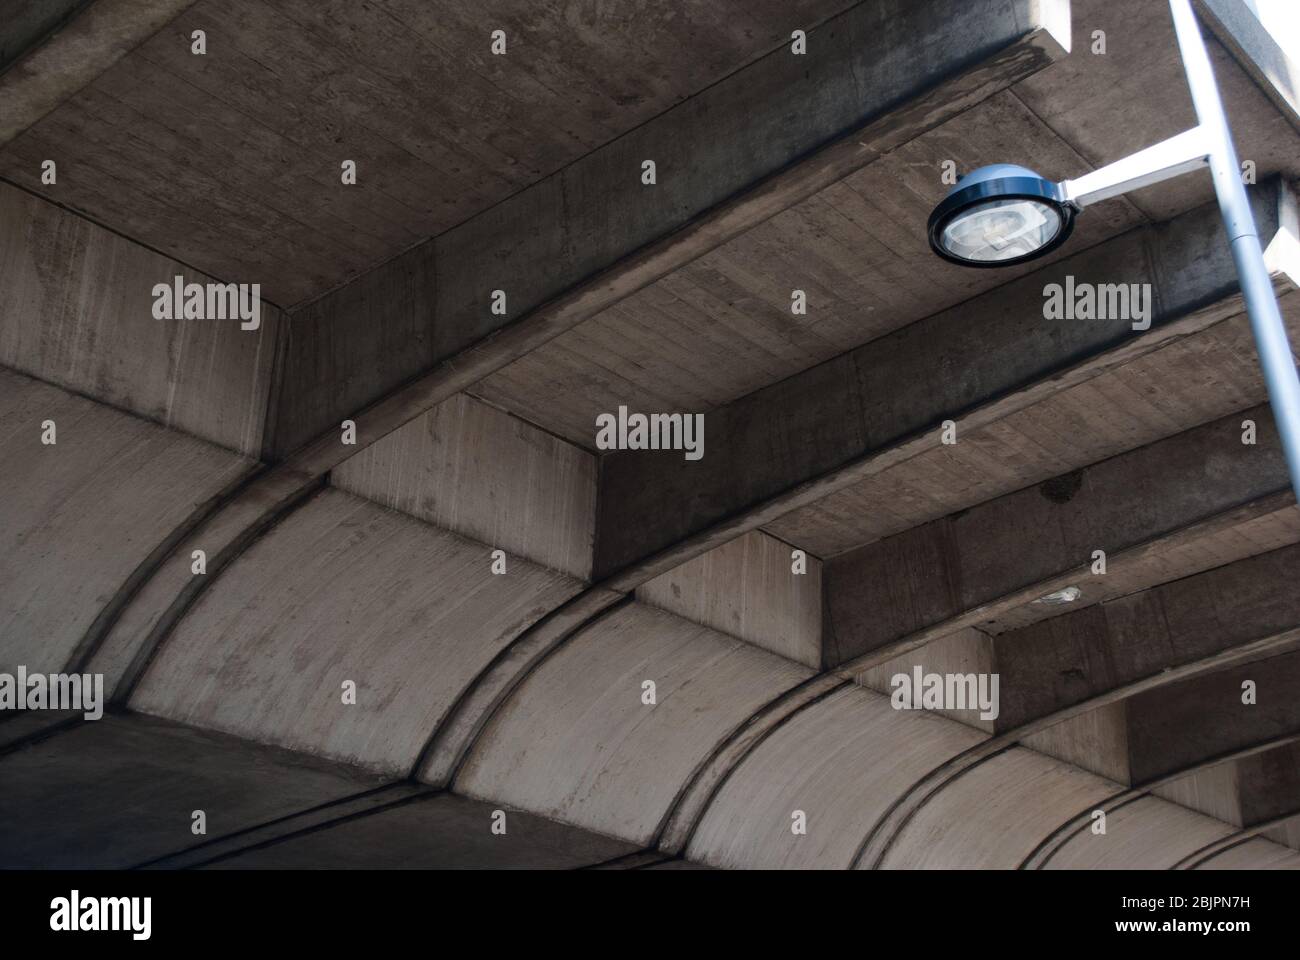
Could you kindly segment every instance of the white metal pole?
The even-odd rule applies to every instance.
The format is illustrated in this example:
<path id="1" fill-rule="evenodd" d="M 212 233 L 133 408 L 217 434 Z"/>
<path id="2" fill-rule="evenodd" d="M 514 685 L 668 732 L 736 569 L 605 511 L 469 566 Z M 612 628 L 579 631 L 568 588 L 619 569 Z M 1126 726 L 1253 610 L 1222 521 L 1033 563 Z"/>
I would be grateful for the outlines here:
<path id="1" fill-rule="evenodd" d="M 1187 79 L 1198 120 L 1209 141 L 1209 166 L 1232 253 L 1294 491 L 1300 501 L 1300 384 L 1292 351 L 1260 245 L 1257 230 L 1241 176 L 1240 167 L 1208 54 L 1189 0 L 1169 0 Z"/>

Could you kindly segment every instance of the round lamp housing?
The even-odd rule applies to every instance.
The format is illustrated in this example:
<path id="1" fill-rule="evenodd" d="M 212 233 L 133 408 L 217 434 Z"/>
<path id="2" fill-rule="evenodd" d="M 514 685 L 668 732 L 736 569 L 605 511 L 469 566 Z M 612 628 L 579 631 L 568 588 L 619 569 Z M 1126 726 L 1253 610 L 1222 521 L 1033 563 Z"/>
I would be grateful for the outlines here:
<path id="1" fill-rule="evenodd" d="M 928 223 L 929 242 L 934 252 L 949 262 L 972 267 L 1003 267 L 1021 263 L 1045 255 L 1063 244 L 1072 232 L 1076 209 L 1063 200 L 1059 185 L 1026 168 L 1009 164 L 998 164 L 979 168 L 959 180 L 932 213 Z"/>

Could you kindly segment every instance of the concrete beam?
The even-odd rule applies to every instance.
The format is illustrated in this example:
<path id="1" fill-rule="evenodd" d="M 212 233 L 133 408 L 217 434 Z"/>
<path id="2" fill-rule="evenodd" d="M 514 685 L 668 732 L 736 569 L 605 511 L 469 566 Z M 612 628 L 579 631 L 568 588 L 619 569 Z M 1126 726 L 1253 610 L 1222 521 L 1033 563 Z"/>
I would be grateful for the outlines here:
<path id="1" fill-rule="evenodd" d="M 753 531 L 640 585 L 634 592 L 638 600 L 747 641 L 815 669 L 821 662 L 822 632 L 822 564 L 815 558 L 805 558 L 801 572 L 795 574 L 791 546 L 759 531 Z"/>
<path id="2" fill-rule="evenodd" d="M 94 0 L 88 3 L 60 0 L 33 17 L 21 17 L 5 24 L 0 45 L 6 60 L 17 55 L 17 60 L 0 64 L 0 146 L 8 142 L 88 84 L 193 4 L 196 0 Z"/>
<path id="3" fill-rule="evenodd" d="M 715 787 L 685 849 L 690 859 L 725 868 L 846 868 L 854 863 L 862 837 L 903 800 L 920 773 L 991 741 L 969 727 L 933 715 L 894 710 L 886 697 L 848 685 L 812 700 L 774 726 Z M 936 867 L 1013 869 L 1059 822 L 1061 811 L 1093 804 L 1122 789 L 1120 785 L 1028 749 L 1002 745 L 989 761 L 944 784 L 905 826 L 881 866 L 892 868 Z M 1127 838 L 1145 838 L 1126 854 L 1128 866 L 1160 867 L 1234 830 L 1232 826 L 1152 797 L 1140 819 L 1119 827 Z M 808 833 L 798 836 L 789 828 L 794 811 L 805 814 Z M 1280 853 L 1272 843 L 1258 852 L 1262 859 Z"/>
<path id="4" fill-rule="evenodd" d="M 809 31 L 807 56 L 795 56 L 784 46 L 517 195 L 293 313 L 271 452 L 281 457 L 370 403 L 362 429 L 370 437 L 386 433 L 428 406 L 466 387 L 646 285 L 1062 57 L 1069 49 L 1069 0 L 940 0 L 921 6 L 899 0 L 859 4 Z M 657 163 L 657 185 L 641 184 L 641 164 L 648 159 Z M 491 311 L 492 290 L 508 294 L 504 316 Z"/>
<path id="5" fill-rule="evenodd" d="M 744 127 L 740 155 L 723 149 L 737 139 L 721 137 L 716 116 L 695 102 L 652 141 L 620 140 L 592 156 L 595 167 L 571 168 L 465 225 L 466 239 L 456 241 L 456 259 L 438 260 L 439 279 L 433 276 L 429 251 L 419 249 L 387 266 L 393 284 L 377 273 L 312 308 L 329 324 L 331 346 L 296 346 L 292 331 L 285 338 L 284 376 L 273 405 L 267 450 L 296 452 L 249 483 L 153 568 L 153 576 L 120 603 L 89 644 L 103 653 L 96 661 L 112 676 L 125 677 L 137 651 L 152 649 L 171 631 L 214 578 L 189 575 L 190 551 L 204 548 L 216 573 L 228 567 L 250 543 L 344 460 L 545 341 L 664 274 L 1051 62 L 1068 47 L 1068 5 L 1062 0 L 944 1 L 951 32 L 936 55 L 916 18 L 936 13 L 893 0 L 889 6 L 860 4 L 825 37 L 832 51 L 821 68 L 773 59 L 760 80 L 751 75 L 724 87 L 726 114 Z M 645 206 L 638 175 L 640 154 L 655 145 L 665 169 L 695 170 L 671 189 L 684 191 L 706 167 L 717 175 L 702 195 L 656 194 L 674 203 L 645 208 L 640 215 L 610 216 L 610 195 L 575 205 L 592 183 L 612 183 L 632 164 L 626 189 Z M 432 354 L 424 342 L 399 352 L 399 368 L 366 369 L 372 325 L 397 344 L 430 317 L 428 293 L 436 278 L 438 297 L 451 297 Z M 511 295 L 510 316 L 491 316 L 483 292 L 466 286 L 486 261 L 526 280 Z M 579 233 L 616 237 L 618 250 L 584 246 L 581 263 L 550 228 L 566 203 L 593 220 Z M 364 386 L 332 398 L 310 396 L 292 388 L 303 379 Z M 743 104 L 788 104 L 785 114 L 766 118 L 771 136 L 755 142 L 755 111 Z M 846 100 L 805 113 L 820 91 L 851 90 Z M 356 422 L 358 447 L 342 446 L 336 425 L 344 415 Z M 457 351 L 423 374 L 419 367 L 444 351 Z M 694 154 L 700 142 L 717 144 L 718 153 Z M 675 161 L 663 153 L 664 144 L 680 152 Z M 406 292 L 388 299 L 379 295 L 391 288 Z M 849 43 L 848 21 L 860 39 Z"/>
<path id="6" fill-rule="evenodd" d="M 618 451 L 603 458 L 595 572 L 610 585 L 639 581 L 715 545 L 941 444 L 941 422 L 953 418 L 965 432 L 982 427 L 1241 311 L 1236 275 L 1216 207 L 1203 207 L 1160 226 L 1139 229 L 1075 255 L 705 415 L 706 455 L 696 462 L 654 451 Z M 1134 332 L 1130 319 L 1049 322 L 1043 319 L 1044 287 L 1069 277 L 1092 284 L 1151 284 L 1155 300 L 1150 330 Z M 1254 190 L 1252 200 L 1262 236 L 1268 241 L 1279 231 L 1283 205 L 1294 200 L 1275 183 Z M 1282 272 L 1275 278 L 1281 290 L 1290 290 L 1291 280 Z"/>
<path id="7" fill-rule="evenodd" d="M 1211 658 L 1225 656 L 1272 638 L 1284 638 L 1300 631 L 1300 597 L 1287 587 L 1300 575 L 1300 545 L 1293 545 L 994 637 L 995 666 L 1001 677 L 1001 710 L 995 726 L 998 732 L 1017 730 L 1115 690 Z M 1134 777 L 1142 780 L 1154 771 L 1131 769 Z M 1173 761 L 1172 744 L 1165 754 Z"/>
<path id="8" fill-rule="evenodd" d="M 1104 799 L 1090 803 L 1043 838 L 1035 849 L 1019 865 L 1019 869 L 1045 869 L 1060 849 L 1074 837 L 1092 827 L 1095 813 L 1099 811 L 1110 814 L 1175 781 L 1195 781 L 1191 789 L 1176 785 L 1170 793 L 1178 803 L 1207 813 L 1205 805 L 1198 805 L 1202 787 L 1201 774 L 1208 772 L 1212 790 L 1220 797 L 1226 792 L 1221 788 L 1225 780 L 1231 784 L 1235 761 L 1293 746 L 1300 741 L 1300 734 L 1291 734 L 1258 743 L 1226 755 L 1212 757 L 1188 769 L 1178 771 L 1154 781 L 1117 791 Z M 1286 832 L 1273 836 L 1277 842 L 1295 847 L 1296 843 Z"/>
<path id="9" fill-rule="evenodd" d="M 444 528 L 583 580 L 591 575 L 597 470 L 596 457 L 506 413 L 467 396 L 459 394 L 364 449 L 331 472 L 330 479 L 334 486 Z"/>
<path id="10" fill-rule="evenodd" d="M 884 648 L 897 652 L 970 627 L 994 634 L 1087 605 L 1137 591 L 1300 539 L 1300 520 L 1270 409 L 1264 404 L 843 554 L 825 563 L 827 617 L 823 664 L 829 668 Z M 1082 593 L 1071 606 L 1049 606 L 1035 600 L 1070 587 Z M 1243 444 L 1243 421 L 1254 421 L 1257 443 Z M 1105 573 L 1093 573 L 1095 550 L 1105 551 Z"/>
<path id="11" fill-rule="evenodd" d="M 1068 720 L 1026 738 L 1025 745 L 1103 775 L 1127 787 L 1083 809 L 1050 833 L 1021 866 L 1040 870 L 1074 834 L 1091 826 L 1093 810 L 1110 812 L 1151 793 L 1241 827 L 1265 819 L 1296 797 L 1291 786 L 1279 791 L 1255 773 L 1277 766 L 1277 757 L 1287 757 L 1300 741 L 1300 710 L 1290 693 L 1300 674 L 1300 653 L 1285 653 L 1138 694 L 1132 698 Z M 1258 704 L 1250 707 L 1240 701 L 1244 680 L 1256 681 Z"/>
<path id="12" fill-rule="evenodd" d="M 1300 731 L 1300 704 L 1294 694 L 1300 679 L 1300 653 L 1290 652 L 1227 669 L 1136 696 L 1126 704 L 1126 728 L 1133 783 L 1149 783 L 1189 768 L 1208 757 L 1228 755 L 1266 741 L 1292 736 Z M 1248 680 L 1255 684 L 1255 705 L 1242 703 L 1243 685 Z"/>
<path id="13" fill-rule="evenodd" d="M 952 782 L 1009 747 L 1064 720 L 1185 680 L 1263 658 L 1300 644 L 1300 602 L 1286 591 L 1300 570 L 1300 544 L 1002 635 L 996 661 L 1002 693 L 996 735 L 939 765 L 920 778 L 872 828 L 854 862 L 869 867 L 880 865 L 902 830 L 932 798 Z"/>
<path id="14" fill-rule="evenodd" d="M 257 329 L 241 329 L 241 320 L 160 319 L 154 316 L 153 287 L 182 275 L 186 283 L 206 284 L 214 279 L 13 186 L 0 182 L 0 364 L 257 459 L 262 450 L 277 349 L 285 318 L 277 307 L 262 302 Z"/>

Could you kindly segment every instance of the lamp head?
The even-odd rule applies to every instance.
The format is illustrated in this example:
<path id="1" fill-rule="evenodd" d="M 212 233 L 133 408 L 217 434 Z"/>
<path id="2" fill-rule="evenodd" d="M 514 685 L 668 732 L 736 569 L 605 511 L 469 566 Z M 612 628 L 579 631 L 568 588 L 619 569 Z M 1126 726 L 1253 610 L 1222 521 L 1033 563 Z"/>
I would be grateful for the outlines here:
<path id="1" fill-rule="evenodd" d="M 997 164 L 979 168 L 959 180 L 930 215 L 928 226 L 930 246 L 940 257 L 959 265 L 975 267 L 998 267 L 1014 265 L 1045 255 L 1065 242 L 1073 229 L 1075 208 L 1063 200 L 1059 185 L 1026 168 L 1009 164 Z"/>

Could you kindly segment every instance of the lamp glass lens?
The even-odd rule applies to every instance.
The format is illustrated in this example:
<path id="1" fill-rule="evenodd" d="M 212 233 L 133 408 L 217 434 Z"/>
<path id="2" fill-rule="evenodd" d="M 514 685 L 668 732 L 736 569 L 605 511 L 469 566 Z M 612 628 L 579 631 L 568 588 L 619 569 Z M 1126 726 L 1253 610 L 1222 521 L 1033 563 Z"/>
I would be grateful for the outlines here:
<path id="1" fill-rule="evenodd" d="M 1052 205 L 1031 199 L 1016 198 L 993 200 L 977 205 L 954 216 L 942 230 L 943 247 L 953 255 L 969 261 L 992 262 L 1011 260 L 1031 254 L 1053 240 L 1062 227 L 1060 214 Z"/>

